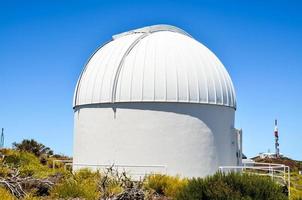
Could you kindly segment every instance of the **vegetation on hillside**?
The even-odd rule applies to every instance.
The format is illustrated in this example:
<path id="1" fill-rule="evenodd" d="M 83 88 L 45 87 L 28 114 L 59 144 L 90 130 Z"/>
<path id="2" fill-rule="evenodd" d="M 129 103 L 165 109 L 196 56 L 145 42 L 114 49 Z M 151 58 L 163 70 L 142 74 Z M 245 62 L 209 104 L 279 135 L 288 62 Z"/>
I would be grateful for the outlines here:
<path id="1" fill-rule="evenodd" d="M 216 173 L 215 175 L 204 178 L 196 178 L 189 180 L 188 185 L 183 188 L 177 198 L 179 200 L 188 200 L 186 199 L 195 200 L 220 199 L 230 200 L 237 199 L 259 199 L 274 200 L 278 200 L 289 199 L 283 187 L 277 184 L 269 178 L 261 176 L 245 174 L 231 173 L 226 174 L 220 173 Z"/>
<path id="2" fill-rule="evenodd" d="M 295 171 L 296 172 L 300 170 L 302 170 L 302 162 L 300 161 L 294 160 L 287 157 L 273 158 L 261 158 L 258 156 L 252 159 L 256 162 L 267 163 L 283 164 L 290 167 L 291 171 Z"/>
<path id="3" fill-rule="evenodd" d="M 71 159 L 65 156 L 55 155 L 51 149 L 33 140 L 25 140 L 20 143 L 14 143 L 14 149 L 0 149 L 0 200 L 14 200 L 18 199 L 27 200 L 75 199 L 80 200 L 84 199 L 89 200 L 151 200 L 175 200 L 229 199 L 287 199 L 286 189 L 269 178 L 246 174 L 232 173 L 226 174 L 220 173 L 204 178 L 185 179 L 177 176 L 172 176 L 156 174 L 146 176 L 143 180 L 137 181 L 132 180 L 127 173 L 116 169 L 113 166 L 103 171 L 91 171 L 87 169 L 83 169 L 73 173 L 69 170 L 65 169 L 63 164 L 59 164 L 53 165 L 53 161 L 57 159 Z M 297 183 L 301 184 L 302 180 L 301 176 L 296 172 L 291 177 L 296 179 Z M 302 196 L 298 188 L 291 199 L 298 199 Z"/>
<path id="4" fill-rule="evenodd" d="M 252 159 L 257 162 L 266 163 L 283 164 L 290 167 L 291 173 L 290 172 L 291 179 L 290 177 L 291 187 L 290 185 L 291 197 L 293 199 L 300 199 L 302 200 L 302 174 L 298 174 L 302 172 L 302 161 L 299 161 L 291 159 L 287 157 L 273 158 L 261 158 L 258 156 Z"/>

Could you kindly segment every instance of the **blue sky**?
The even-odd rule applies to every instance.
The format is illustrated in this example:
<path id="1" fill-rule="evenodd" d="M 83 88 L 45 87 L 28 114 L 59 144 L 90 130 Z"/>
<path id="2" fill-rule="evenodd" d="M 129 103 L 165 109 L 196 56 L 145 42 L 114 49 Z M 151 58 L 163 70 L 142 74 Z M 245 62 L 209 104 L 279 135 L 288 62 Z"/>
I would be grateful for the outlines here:
<path id="1" fill-rule="evenodd" d="M 297 1 L 200 1 L 94 1 L 85 0 L 81 1 L 54 0 L 48 1 L 0 1 L 0 126 L 5 128 L 6 146 L 11 146 L 12 142 L 28 138 L 33 138 L 51 147 L 57 152 L 72 156 L 73 130 L 73 119 L 72 100 L 74 88 L 78 77 L 86 61 L 96 48 L 109 39 L 114 34 L 148 25 L 161 24 L 170 24 L 182 28 L 213 51 L 221 60 L 229 72 L 235 85 L 237 96 L 236 127 L 244 129 L 244 153 L 251 157 L 262 151 L 274 150 L 273 135 L 274 118 L 279 119 L 280 147 L 282 153 L 293 158 L 302 160 L 302 37 L 302 4 Z"/>

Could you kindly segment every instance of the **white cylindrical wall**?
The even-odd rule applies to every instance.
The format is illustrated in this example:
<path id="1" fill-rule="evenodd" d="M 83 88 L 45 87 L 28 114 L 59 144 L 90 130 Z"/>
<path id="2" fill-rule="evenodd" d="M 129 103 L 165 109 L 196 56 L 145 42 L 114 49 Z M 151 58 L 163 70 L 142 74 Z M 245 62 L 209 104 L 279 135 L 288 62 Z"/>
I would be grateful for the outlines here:
<path id="1" fill-rule="evenodd" d="M 234 109 L 229 107 L 213 105 L 178 103 L 117 103 L 115 104 L 104 104 L 81 106 L 75 108 L 74 120 L 75 124 L 73 168 L 76 170 L 82 167 L 101 168 L 113 164 L 128 171 L 130 174 L 137 175 L 154 172 L 167 173 L 171 175 L 179 175 L 187 177 L 200 177 L 211 174 L 217 171 L 219 166 L 224 165 L 237 165 L 236 153 L 237 149 L 236 144 L 237 139 L 234 130 Z"/>

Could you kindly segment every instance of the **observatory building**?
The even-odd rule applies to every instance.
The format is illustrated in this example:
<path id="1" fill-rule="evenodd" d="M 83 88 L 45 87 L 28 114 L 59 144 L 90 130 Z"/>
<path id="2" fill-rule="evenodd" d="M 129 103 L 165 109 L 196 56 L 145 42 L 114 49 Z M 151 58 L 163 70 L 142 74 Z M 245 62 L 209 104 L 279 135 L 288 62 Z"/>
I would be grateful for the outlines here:
<path id="1" fill-rule="evenodd" d="M 107 42 L 94 53 L 86 64 L 75 89 L 73 106 L 74 110 L 74 145 L 73 166 L 74 170 L 85 167 L 95 169 L 104 168 L 114 164 L 117 167 L 135 175 L 142 175 L 148 173 L 167 173 L 171 175 L 179 175 L 187 177 L 195 177 L 208 175 L 217 171 L 220 165 L 237 165 L 241 163 L 240 131 L 234 129 L 234 121 L 236 106 L 236 98 L 234 88 L 228 72 L 216 56 L 206 47 L 184 31 L 176 27 L 165 25 L 155 25 L 134 30 L 113 36 L 111 41 Z"/>

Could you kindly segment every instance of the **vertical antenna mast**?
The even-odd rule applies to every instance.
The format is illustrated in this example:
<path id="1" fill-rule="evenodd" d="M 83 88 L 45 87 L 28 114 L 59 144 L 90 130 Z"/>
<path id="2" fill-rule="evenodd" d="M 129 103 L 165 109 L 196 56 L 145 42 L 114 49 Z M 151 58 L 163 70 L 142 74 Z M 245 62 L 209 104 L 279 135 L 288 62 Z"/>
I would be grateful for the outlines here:
<path id="1" fill-rule="evenodd" d="M 275 127 L 274 131 L 275 139 L 275 153 L 277 158 L 280 157 L 279 150 L 279 137 L 278 132 L 277 119 L 275 119 Z"/>
<path id="2" fill-rule="evenodd" d="M 0 148 L 3 148 L 4 146 L 4 128 L 2 128 L 1 136 L 0 141 Z"/>

